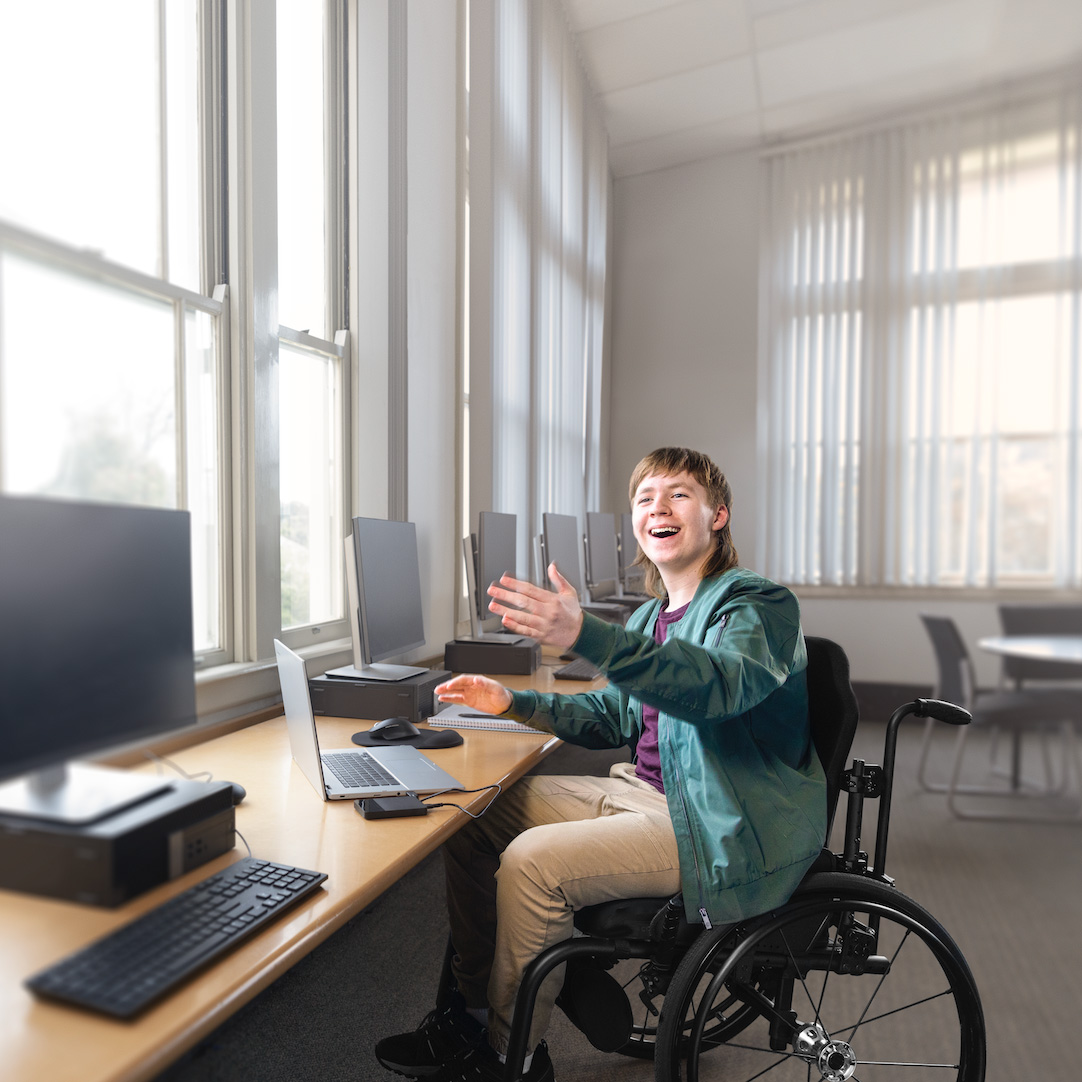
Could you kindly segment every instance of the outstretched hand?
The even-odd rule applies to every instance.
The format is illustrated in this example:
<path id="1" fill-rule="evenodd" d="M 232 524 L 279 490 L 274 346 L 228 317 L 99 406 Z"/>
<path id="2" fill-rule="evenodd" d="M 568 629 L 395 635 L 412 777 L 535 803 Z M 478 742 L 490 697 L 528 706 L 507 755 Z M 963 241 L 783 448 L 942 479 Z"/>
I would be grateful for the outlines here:
<path id="1" fill-rule="evenodd" d="M 435 695 L 442 702 L 460 703 L 480 712 L 495 714 L 502 714 L 510 707 L 512 699 L 510 691 L 496 681 L 480 675 L 460 675 L 435 687 Z"/>
<path id="2" fill-rule="evenodd" d="M 503 626 L 512 633 L 528 636 L 544 644 L 567 650 L 575 643 L 581 630 L 583 617 L 576 590 L 559 572 L 555 563 L 549 563 L 548 576 L 556 592 L 543 589 L 505 574 L 498 582 L 489 586 L 488 593 L 492 599 L 488 610 L 500 616 Z"/>

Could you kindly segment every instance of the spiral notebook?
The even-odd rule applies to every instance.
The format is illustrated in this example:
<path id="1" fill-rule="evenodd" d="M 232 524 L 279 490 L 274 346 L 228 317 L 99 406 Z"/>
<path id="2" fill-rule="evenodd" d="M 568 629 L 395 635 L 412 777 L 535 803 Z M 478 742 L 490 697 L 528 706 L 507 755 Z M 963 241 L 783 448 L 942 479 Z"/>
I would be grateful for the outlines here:
<path id="1" fill-rule="evenodd" d="M 445 704 L 439 712 L 427 719 L 430 725 L 437 727 L 449 727 L 457 729 L 477 729 L 547 735 L 539 730 L 505 717 L 479 712 L 461 704 Z"/>

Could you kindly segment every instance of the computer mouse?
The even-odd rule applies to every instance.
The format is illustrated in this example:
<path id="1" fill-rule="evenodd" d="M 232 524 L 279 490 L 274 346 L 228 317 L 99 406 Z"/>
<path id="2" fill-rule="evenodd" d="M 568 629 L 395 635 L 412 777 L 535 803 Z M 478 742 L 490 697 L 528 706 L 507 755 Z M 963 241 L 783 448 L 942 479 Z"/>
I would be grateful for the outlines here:
<path id="1" fill-rule="evenodd" d="M 238 783 L 234 782 L 228 782 L 232 790 L 232 802 L 234 806 L 238 805 L 246 798 L 246 789 Z"/>
<path id="2" fill-rule="evenodd" d="M 380 721 L 372 726 L 370 733 L 373 738 L 390 742 L 407 740 L 420 734 L 420 730 L 405 717 L 395 716 Z"/>

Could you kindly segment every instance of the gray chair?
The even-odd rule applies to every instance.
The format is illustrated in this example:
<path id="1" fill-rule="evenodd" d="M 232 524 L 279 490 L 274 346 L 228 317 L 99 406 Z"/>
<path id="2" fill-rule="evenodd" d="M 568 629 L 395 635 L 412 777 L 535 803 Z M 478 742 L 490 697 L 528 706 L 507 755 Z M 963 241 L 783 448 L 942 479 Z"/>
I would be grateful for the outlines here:
<path id="1" fill-rule="evenodd" d="M 1076 785 L 1082 782 L 1082 769 L 1076 744 L 1074 722 L 1079 719 L 1082 702 L 1074 689 L 1019 687 L 1009 690 L 978 690 L 971 657 L 953 618 L 923 613 L 921 619 L 932 643 L 937 668 L 936 697 L 962 706 L 972 714 L 973 722 L 992 730 L 993 738 L 1003 732 L 1011 737 L 1012 753 L 1009 783 L 964 784 L 960 781 L 970 727 L 959 728 L 950 770 L 946 780 L 937 781 L 929 779 L 930 728 L 926 728 L 917 770 L 918 781 L 925 790 L 947 793 L 950 810 L 959 818 L 1031 818 L 1052 821 L 1082 820 L 1082 805 L 1075 802 L 1065 811 L 1058 801 L 1068 790 L 1068 770 L 1074 769 Z M 1041 742 L 1044 766 L 1044 782 L 1037 783 L 1023 779 L 1020 767 L 1023 735 L 1035 734 Z M 1043 802 L 1035 814 L 993 811 L 960 797 L 995 797 L 1019 800 L 1041 798 Z M 1058 732 L 1063 742 L 1060 751 L 1062 774 L 1057 780 L 1048 739 Z M 996 773 L 993 759 L 989 772 Z"/>

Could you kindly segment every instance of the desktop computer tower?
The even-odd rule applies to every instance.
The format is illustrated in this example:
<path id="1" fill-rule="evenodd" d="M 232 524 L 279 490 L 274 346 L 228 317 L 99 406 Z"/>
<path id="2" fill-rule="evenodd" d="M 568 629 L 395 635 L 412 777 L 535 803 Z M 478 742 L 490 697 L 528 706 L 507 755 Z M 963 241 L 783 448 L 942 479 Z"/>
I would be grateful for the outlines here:
<path id="1" fill-rule="evenodd" d="M 428 670 L 420 674 L 397 681 L 373 681 L 347 677 L 318 676 L 308 679 L 313 712 L 317 716 L 327 716 L 377 720 L 397 716 L 405 717 L 414 722 L 425 720 L 439 709 L 439 705 L 434 696 L 435 687 L 451 678 L 451 672 L 443 670 Z"/>
<path id="2" fill-rule="evenodd" d="M 445 645 L 444 667 L 456 673 L 475 673 L 497 675 L 530 675 L 539 668 L 541 657 L 541 647 L 538 642 L 528 639 L 505 642 L 464 639 L 451 641 Z"/>
<path id="3" fill-rule="evenodd" d="M 151 888 L 176 877 L 235 847 L 233 791 L 228 782 L 210 783 L 177 779 L 161 792 L 99 820 L 85 824 L 72 824 L 0 814 L 0 888 L 112 908 Z"/>

